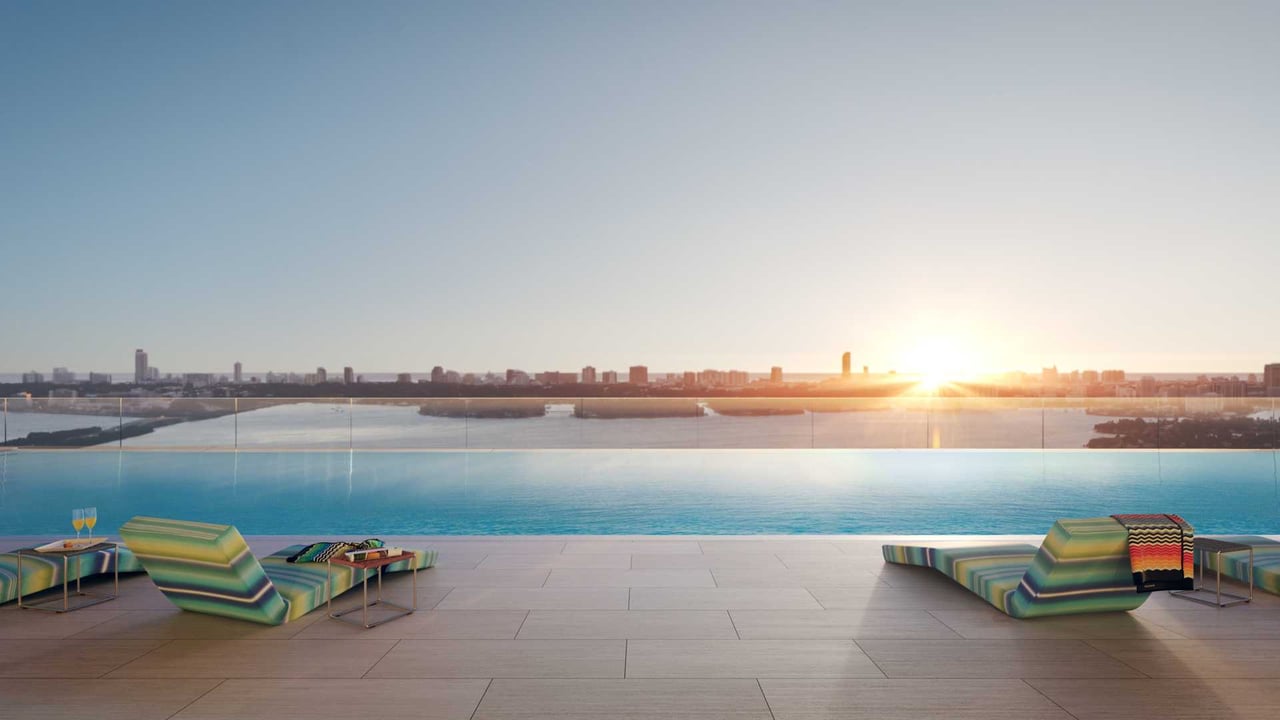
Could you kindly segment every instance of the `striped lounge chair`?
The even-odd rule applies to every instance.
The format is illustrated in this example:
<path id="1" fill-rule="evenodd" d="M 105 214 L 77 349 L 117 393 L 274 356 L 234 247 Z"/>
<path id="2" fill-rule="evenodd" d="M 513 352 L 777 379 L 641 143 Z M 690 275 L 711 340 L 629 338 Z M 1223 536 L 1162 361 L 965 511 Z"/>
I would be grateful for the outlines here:
<path id="1" fill-rule="evenodd" d="M 141 572 L 143 568 L 131 551 L 123 546 L 117 549 L 105 549 L 69 559 L 67 565 L 68 580 L 72 581 L 97 575 L 113 573 L 118 559 L 120 573 Z M 63 559 L 61 555 L 39 556 L 25 555 L 22 560 L 22 594 L 25 602 L 27 596 L 63 585 Z M 16 552 L 0 553 L 0 605 L 17 599 L 18 556 Z"/>
<path id="2" fill-rule="evenodd" d="M 271 625 L 278 625 L 298 618 L 326 603 L 326 563 L 287 563 L 287 558 L 302 549 L 302 545 L 287 547 L 259 561 L 234 526 L 136 516 L 120 528 L 120 533 L 157 586 L 169 600 L 182 609 Z M 362 580 L 362 575 L 354 569 L 333 565 L 332 570 L 333 592 L 335 596 L 351 588 Z M 419 570 L 434 565 L 436 551 L 415 551 Z M 383 568 L 384 573 L 409 570 L 412 562 L 408 558 Z"/>
<path id="3" fill-rule="evenodd" d="M 1280 542 L 1259 536 L 1215 536 L 1216 539 L 1252 546 L 1254 554 L 1254 564 L 1253 581 L 1256 588 L 1275 594 L 1280 594 Z M 1222 574 L 1243 583 L 1248 583 L 1248 554 L 1242 552 L 1222 555 Z M 1215 553 L 1207 553 L 1206 571 L 1213 572 L 1217 570 L 1217 557 Z"/>
<path id="4" fill-rule="evenodd" d="M 961 584 L 1003 612 L 1015 618 L 1133 610 L 1142 605 L 1149 594 L 1136 592 L 1130 561 L 1127 530 L 1111 516 L 1085 519 L 1063 519 L 1056 522 L 1039 548 L 1027 544 L 937 548 L 900 545 L 883 545 L 883 554 L 886 562 L 934 568 Z"/>

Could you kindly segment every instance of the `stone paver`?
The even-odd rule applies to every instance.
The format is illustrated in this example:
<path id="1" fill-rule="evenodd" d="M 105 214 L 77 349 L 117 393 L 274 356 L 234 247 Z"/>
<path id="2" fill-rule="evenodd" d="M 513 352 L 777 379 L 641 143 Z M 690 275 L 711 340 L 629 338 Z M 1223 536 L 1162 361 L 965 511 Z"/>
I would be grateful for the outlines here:
<path id="1" fill-rule="evenodd" d="M 0 716 L 102 718 L 116 720 L 373 716 L 508 720 L 611 717 L 761 720 L 922 717 L 1131 718 L 1134 706 L 1159 716 L 1270 718 L 1280 701 L 1280 598 L 1262 593 L 1254 604 L 1218 611 L 1157 594 L 1138 612 L 1018 621 L 1003 615 L 934 571 L 884 565 L 878 537 L 566 537 L 394 537 L 394 544 L 440 549 L 440 566 L 419 574 L 419 612 L 368 631 L 332 620 L 321 611 L 273 628 L 179 611 L 142 574 L 122 577 L 120 600 L 67 615 L 49 615 L 0 605 Z M 255 552 L 266 553 L 309 538 L 250 537 Z M 409 599 L 407 577 L 389 578 L 386 592 L 399 602 Z M 989 539 L 950 537 L 933 542 L 971 543 Z M 351 593 L 334 603 L 344 608 L 359 600 Z M 1038 538 L 1005 538 L 998 542 L 1037 542 Z"/>

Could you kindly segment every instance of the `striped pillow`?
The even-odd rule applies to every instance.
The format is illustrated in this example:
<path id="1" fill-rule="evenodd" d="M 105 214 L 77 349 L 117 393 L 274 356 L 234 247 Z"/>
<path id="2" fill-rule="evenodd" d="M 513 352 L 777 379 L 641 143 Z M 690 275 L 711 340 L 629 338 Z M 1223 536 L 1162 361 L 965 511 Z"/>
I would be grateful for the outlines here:
<path id="1" fill-rule="evenodd" d="M 384 546 L 384 542 L 376 538 L 371 538 L 356 542 L 335 541 L 331 542 L 318 542 L 306 546 L 297 553 L 287 558 L 287 563 L 312 563 L 325 562 L 332 558 L 350 551 L 380 548 Z"/>

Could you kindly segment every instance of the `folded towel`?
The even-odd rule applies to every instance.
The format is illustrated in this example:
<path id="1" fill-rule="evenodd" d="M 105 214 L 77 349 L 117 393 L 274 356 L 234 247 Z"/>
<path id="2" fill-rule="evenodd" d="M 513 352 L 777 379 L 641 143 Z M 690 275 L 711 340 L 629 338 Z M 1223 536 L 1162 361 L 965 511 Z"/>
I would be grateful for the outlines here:
<path id="1" fill-rule="evenodd" d="M 332 558 L 354 550 L 363 550 L 383 547 L 384 543 L 380 539 L 370 538 L 359 542 L 333 541 L 312 543 L 285 560 L 289 563 L 310 563 L 325 562 Z"/>
<path id="2" fill-rule="evenodd" d="M 1189 590 L 1194 588 L 1194 529 L 1178 515 L 1146 514 L 1111 515 L 1128 530 L 1129 553 L 1136 591 L 1140 593 L 1167 590 Z"/>

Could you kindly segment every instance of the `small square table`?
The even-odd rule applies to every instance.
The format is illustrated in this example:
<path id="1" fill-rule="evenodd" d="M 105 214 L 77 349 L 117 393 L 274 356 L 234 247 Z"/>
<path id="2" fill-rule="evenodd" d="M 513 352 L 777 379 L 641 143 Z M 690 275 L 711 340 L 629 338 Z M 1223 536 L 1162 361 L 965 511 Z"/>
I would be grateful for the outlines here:
<path id="1" fill-rule="evenodd" d="M 1173 591 L 1170 594 L 1187 600 L 1217 607 L 1224 607 L 1251 602 L 1253 595 L 1253 572 L 1254 554 L 1252 546 L 1213 538 L 1195 537 L 1194 542 L 1194 553 L 1197 560 L 1198 577 L 1192 590 Z M 1245 552 L 1249 553 L 1248 570 L 1248 597 L 1230 593 L 1224 593 L 1221 589 L 1223 553 Z M 1216 583 L 1212 600 L 1198 596 L 1212 594 L 1204 585 L 1204 572 L 1210 552 L 1216 555 Z"/>
<path id="2" fill-rule="evenodd" d="M 17 604 L 19 608 L 59 613 L 69 612 L 117 599 L 119 591 L 119 570 L 118 543 L 104 541 L 89 546 L 65 550 L 40 551 L 33 548 L 23 548 L 16 551 L 17 559 Z M 36 557 L 44 559 L 61 558 L 63 574 L 61 607 L 57 607 L 59 600 L 55 598 L 35 603 L 23 603 L 22 589 L 23 557 Z M 81 587 L 81 559 L 84 555 L 97 553 L 105 549 L 115 550 L 118 556 L 113 560 L 114 574 L 114 587 L 112 594 L 84 592 Z M 76 559 L 76 588 L 74 594 L 77 598 L 89 598 L 72 604 L 70 600 L 69 583 L 69 561 L 72 557 Z"/>
<path id="3" fill-rule="evenodd" d="M 326 569 L 326 584 L 327 606 L 330 617 L 352 624 L 357 624 L 344 617 L 358 609 L 362 612 L 360 625 L 368 629 L 413 613 L 417 610 L 416 577 L 418 566 L 417 554 L 412 551 L 408 551 L 400 555 L 359 561 L 353 561 L 341 556 L 328 559 Z M 362 591 L 362 606 L 332 613 L 332 576 L 331 572 L 333 564 L 363 570 Z M 411 607 L 401 606 L 382 599 L 382 571 L 384 567 L 406 560 L 411 560 L 413 594 Z M 370 624 L 368 617 L 369 608 L 375 606 L 386 607 L 396 612 Z M 375 568 L 377 572 L 377 597 L 371 604 L 368 599 L 368 572 Z"/>

